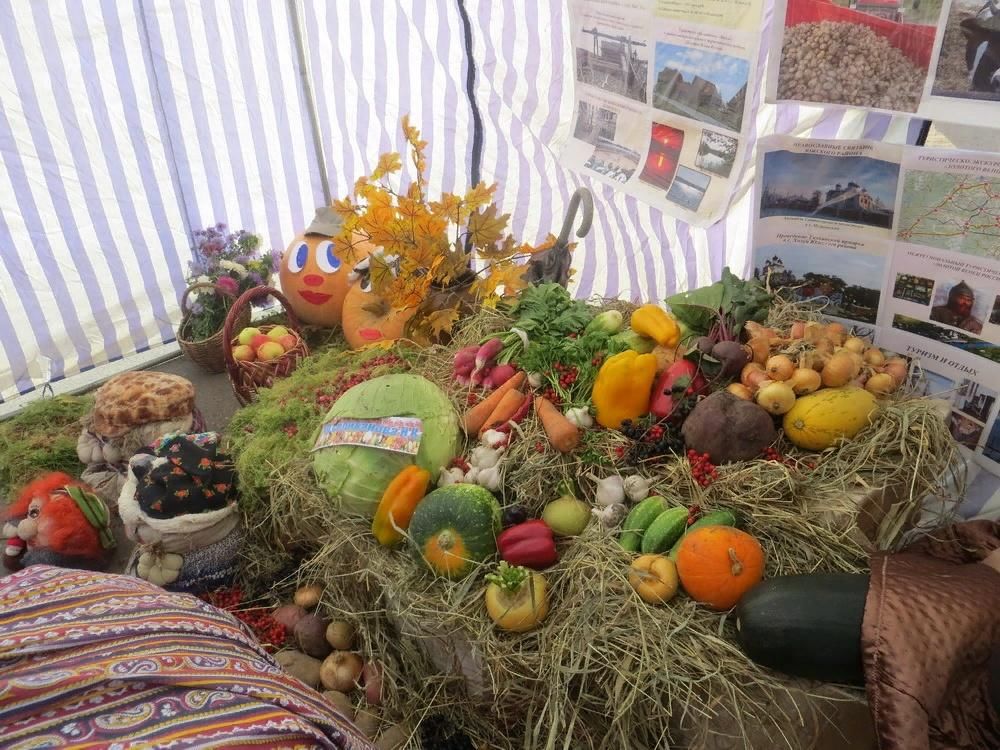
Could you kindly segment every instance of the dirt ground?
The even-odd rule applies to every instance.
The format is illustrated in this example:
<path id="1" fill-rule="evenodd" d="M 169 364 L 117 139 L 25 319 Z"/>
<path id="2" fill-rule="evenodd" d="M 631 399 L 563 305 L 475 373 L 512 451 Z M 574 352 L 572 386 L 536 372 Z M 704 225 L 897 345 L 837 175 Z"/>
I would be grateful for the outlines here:
<path id="1" fill-rule="evenodd" d="M 976 0 L 956 0 L 948 19 L 937 70 L 937 76 L 933 86 L 933 93 L 939 95 L 956 92 L 964 93 L 969 91 L 968 72 L 965 61 L 965 40 L 958 25 L 963 19 L 975 16 L 982 4 Z"/>

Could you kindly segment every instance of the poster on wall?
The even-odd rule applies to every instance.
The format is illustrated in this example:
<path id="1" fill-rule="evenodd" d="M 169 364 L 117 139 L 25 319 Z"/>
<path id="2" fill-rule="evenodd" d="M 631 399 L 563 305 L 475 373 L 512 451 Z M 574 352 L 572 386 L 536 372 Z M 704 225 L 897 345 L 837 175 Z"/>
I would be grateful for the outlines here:
<path id="1" fill-rule="evenodd" d="M 1000 0 L 779 0 L 772 30 L 773 49 L 782 51 L 768 61 L 767 101 L 791 101 L 824 104 L 838 104 L 977 125 L 1000 121 Z"/>
<path id="2" fill-rule="evenodd" d="M 1000 475 L 1000 162 L 1000 155 L 899 146 L 863 141 L 813 141 L 773 135 L 760 141 L 754 232 L 754 275 L 797 299 L 823 301 L 829 314 L 886 349 L 919 360 L 925 373 L 920 383 L 926 394 L 944 399 L 951 405 L 950 430 L 976 464 Z"/>
<path id="3" fill-rule="evenodd" d="M 720 218 L 728 207 L 745 147 L 749 116 L 747 92 L 755 90 L 763 0 L 746 0 L 735 4 L 721 0 L 570 0 L 575 62 L 575 110 L 570 136 L 560 155 L 563 165 L 605 182 L 692 224 L 704 227 Z"/>

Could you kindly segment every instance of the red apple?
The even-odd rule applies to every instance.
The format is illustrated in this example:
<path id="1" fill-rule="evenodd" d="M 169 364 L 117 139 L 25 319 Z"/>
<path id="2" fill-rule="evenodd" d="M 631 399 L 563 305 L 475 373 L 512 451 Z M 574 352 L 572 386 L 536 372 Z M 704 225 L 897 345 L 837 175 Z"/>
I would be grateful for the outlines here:
<path id="1" fill-rule="evenodd" d="M 238 343 L 241 345 L 249 345 L 254 336 L 261 334 L 261 332 L 258 328 L 252 327 L 243 328 L 238 335 Z"/>
<path id="2" fill-rule="evenodd" d="M 259 346 L 257 353 L 258 359 L 262 361 L 269 361 L 278 358 L 284 354 L 284 350 L 280 343 L 276 341 L 267 341 Z"/>
<path id="3" fill-rule="evenodd" d="M 273 342 L 266 335 L 259 333 L 252 337 L 249 343 L 255 350 L 259 350 L 262 345 Z"/>
<path id="4" fill-rule="evenodd" d="M 276 339 L 286 352 L 292 349 L 298 342 L 298 337 L 292 333 L 288 333 Z"/>
<path id="5" fill-rule="evenodd" d="M 268 337 L 274 340 L 280 340 L 282 336 L 289 334 L 290 332 L 285 326 L 279 325 L 275 325 L 267 334 Z"/>
<path id="6" fill-rule="evenodd" d="M 244 343 L 233 348 L 233 358 L 239 361 L 252 361 L 256 359 L 256 354 L 252 346 Z"/>

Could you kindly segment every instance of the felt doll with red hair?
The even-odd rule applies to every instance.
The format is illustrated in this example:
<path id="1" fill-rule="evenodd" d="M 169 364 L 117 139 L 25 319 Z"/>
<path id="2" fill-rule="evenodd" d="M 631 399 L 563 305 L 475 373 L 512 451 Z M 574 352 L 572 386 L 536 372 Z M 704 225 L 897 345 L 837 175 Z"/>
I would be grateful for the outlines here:
<path id="1" fill-rule="evenodd" d="M 88 569 L 102 569 L 106 563 L 109 551 L 115 546 L 114 537 L 109 526 L 110 515 L 106 505 L 90 487 L 61 472 L 51 472 L 35 479 L 22 490 L 13 504 L 6 509 L 3 533 L 7 540 L 4 556 L 4 565 L 12 571 L 35 564 L 43 564 Z"/>

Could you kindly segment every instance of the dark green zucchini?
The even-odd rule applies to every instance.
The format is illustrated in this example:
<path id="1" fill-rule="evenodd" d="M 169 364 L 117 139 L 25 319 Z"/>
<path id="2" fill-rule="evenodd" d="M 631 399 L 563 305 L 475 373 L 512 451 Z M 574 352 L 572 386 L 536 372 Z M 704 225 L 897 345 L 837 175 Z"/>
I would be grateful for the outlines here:
<path id="1" fill-rule="evenodd" d="M 792 676 L 863 687 L 861 632 L 869 580 L 868 574 L 810 574 L 767 579 L 743 596 L 736 613 L 737 637 L 743 651 L 758 664 Z"/>

